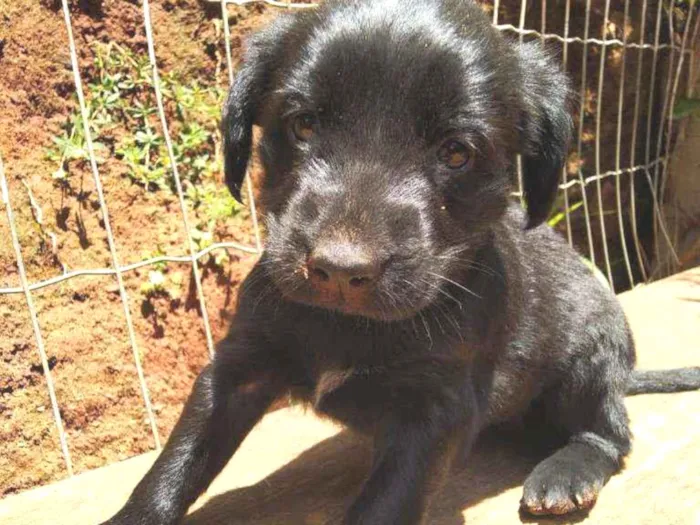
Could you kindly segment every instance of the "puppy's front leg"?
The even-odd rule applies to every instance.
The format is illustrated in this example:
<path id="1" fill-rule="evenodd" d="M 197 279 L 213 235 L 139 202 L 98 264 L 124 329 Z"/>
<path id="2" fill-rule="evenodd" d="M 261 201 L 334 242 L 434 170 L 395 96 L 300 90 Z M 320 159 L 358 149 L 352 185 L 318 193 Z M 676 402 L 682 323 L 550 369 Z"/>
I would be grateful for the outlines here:
<path id="1" fill-rule="evenodd" d="M 411 417 L 391 417 L 375 438 L 375 450 L 372 470 L 360 494 L 346 514 L 343 525 L 418 525 L 424 523 L 426 511 L 431 497 L 440 487 L 457 452 L 471 445 L 477 433 L 476 417 L 468 417 L 469 409 L 460 403 L 459 408 L 465 412 L 445 414 L 442 409 L 436 408 L 432 413 Z"/>
<path id="2" fill-rule="evenodd" d="M 223 344 L 213 362 L 199 375 L 182 414 L 159 458 L 133 492 L 127 503 L 118 514 L 104 525 L 172 525 L 179 522 L 189 507 L 207 487 L 224 466 L 248 433 L 283 389 L 284 384 L 258 354 L 247 349 L 228 348 Z M 230 336 L 229 340 L 237 341 Z"/>

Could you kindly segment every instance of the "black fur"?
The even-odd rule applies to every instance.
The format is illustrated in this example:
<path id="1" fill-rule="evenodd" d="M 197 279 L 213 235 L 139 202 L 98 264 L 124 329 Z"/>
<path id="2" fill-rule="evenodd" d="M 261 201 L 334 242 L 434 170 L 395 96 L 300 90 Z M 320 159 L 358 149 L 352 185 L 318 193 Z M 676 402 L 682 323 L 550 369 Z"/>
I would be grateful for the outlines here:
<path id="1" fill-rule="evenodd" d="M 630 331 L 616 298 L 600 284 L 565 242 L 543 223 L 549 212 L 570 138 L 567 79 L 538 46 L 505 41 L 474 2 L 463 0 L 327 1 L 319 10 L 283 16 L 254 38 L 225 106 L 226 181 L 237 199 L 250 155 L 253 124 L 263 127 L 260 154 L 266 173 L 260 198 L 268 234 L 266 251 L 240 290 L 236 317 L 213 362 L 201 373 L 180 420 L 162 454 L 111 524 L 176 524 L 274 400 L 288 394 L 356 430 L 374 436 L 375 460 L 366 484 L 345 516 L 344 524 L 405 525 L 424 523 L 428 502 L 455 456 L 468 448 L 484 428 L 540 414 L 544 432 L 564 436 L 562 447 L 537 466 L 524 485 L 523 509 L 534 514 L 560 514 L 592 506 L 599 491 L 631 448 L 624 395 L 671 384 L 683 390 L 700 386 L 698 373 L 630 376 L 636 359 Z M 509 201 L 515 156 L 522 153 L 524 194 L 528 216 Z"/>

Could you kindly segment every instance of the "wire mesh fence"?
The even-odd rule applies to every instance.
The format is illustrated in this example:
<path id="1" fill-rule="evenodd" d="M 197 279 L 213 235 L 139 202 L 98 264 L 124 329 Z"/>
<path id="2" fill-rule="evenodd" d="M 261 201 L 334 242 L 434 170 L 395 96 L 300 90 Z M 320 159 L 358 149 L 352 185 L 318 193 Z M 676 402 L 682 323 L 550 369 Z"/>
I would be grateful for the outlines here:
<path id="1" fill-rule="evenodd" d="M 700 20 L 694 2 L 638 0 L 570 0 L 502 1 L 484 2 L 497 28 L 521 41 L 538 40 L 558 55 L 572 76 L 577 95 L 577 139 L 561 178 L 560 197 L 550 222 L 593 263 L 599 266 L 614 289 L 624 289 L 649 279 L 653 252 L 664 242 L 673 254 L 673 243 L 665 223 L 662 206 L 669 163 L 678 132 L 674 111 L 679 97 L 692 97 L 698 60 Z M 144 409 L 155 449 L 160 449 L 162 441 L 145 374 L 124 276 L 132 271 L 162 263 L 185 263 L 190 266 L 209 355 L 214 353 L 214 340 L 202 283 L 201 258 L 219 250 L 235 250 L 256 255 L 262 249 L 250 178 L 246 185 L 254 232 L 254 245 L 222 241 L 200 249 L 193 240 L 193 230 L 164 104 L 149 0 L 141 1 L 142 20 L 160 130 L 165 144 L 184 230 L 187 234 L 187 254 L 163 254 L 123 265 L 110 221 L 110 207 L 103 191 L 98 155 L 95 150 L 68 0 L 60 1 L 67 34 L 74 88 L 77 96 L 90 167 L 106 237 L 110 266 L 69 270 L 48 279 L 31 282 L 28 277 L 0 150 L 0 186 L 20 285 L 0 288 L 0 296 L 23 295 L 41 363 L 66 473 L 73 476 L 71 445 L 66 431 L 34 299 L 36 292 L 82 276 L 112 276 L 116 281 Z M 229 4 L 243 5 L 264 0 L 207 0 L 212 6 L 220 5 L 228 82 L 232 82 L 234 73 L 228 12 Z M 282 9 L 313 9 L 316 5 L 266 0 L 266 4 Z M 642 231 L 653 233 L 643 237 Z"/>

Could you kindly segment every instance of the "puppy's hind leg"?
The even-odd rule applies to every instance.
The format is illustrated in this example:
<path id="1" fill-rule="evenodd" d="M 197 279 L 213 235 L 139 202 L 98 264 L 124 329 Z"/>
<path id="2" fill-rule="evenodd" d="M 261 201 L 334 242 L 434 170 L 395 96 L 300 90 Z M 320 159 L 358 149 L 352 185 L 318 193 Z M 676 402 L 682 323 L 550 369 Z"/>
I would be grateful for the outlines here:
<path id="1" fill-rule="evenodd" d="M 537 465 L 525 482 L 521 508 L 525 512 L 536 515 L 566 514 L 572 512 L 591 508 L 597 499 L 599 492 L 611 476 L 620 470 L 623 458 L 629 453 L 631 440 L 627 414 L 624 402 L 624 392 L 631 364 L 614 358 L 609 351 L 588 357 L 579 358 L 573 365 L 573 373 L 545 398 L 548 423 L 554 426 L 553 430 L 562 431 L 569 435 L 567 444 Z"/>

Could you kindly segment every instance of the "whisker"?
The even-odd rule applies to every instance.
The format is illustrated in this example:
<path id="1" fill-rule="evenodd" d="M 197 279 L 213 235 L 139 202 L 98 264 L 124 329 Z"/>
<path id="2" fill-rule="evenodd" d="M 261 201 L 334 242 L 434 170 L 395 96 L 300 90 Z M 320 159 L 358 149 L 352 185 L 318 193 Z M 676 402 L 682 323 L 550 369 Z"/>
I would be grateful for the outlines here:
<path id="1" fill-rule="evenodd" d="M 444 280 L 454 285 L 472 295 L 477 298 L 482 299 L 482 297 L 476 293 L 464 286 L 458 283 L 453 280 L 441 275 L 431 272 L 427 272 L 432 275 L 434 275 L 433 276 Z"/>
<path id="2" fill-rule="evenodd" d="M 440 311 L 452 325 L 454 328 L 456 334 L 460 340 L 460 341 L 464 342 L 462 332 L 462 328 L 457 321 L 454 316 L 448 315 L 448 312 L 445 312 L 440 306 Z"/>
<path id="3" fill-rule="evenodd" d="M 418 313 L 421 319 L 423 324 L 426 331 L 426 334 L 430 342 L 430 345 L 429 350 L 432 349 L 433 345 L 433 340 L 430 333 L 429 326 L 425 319 L 422 312 L 420 310 Z"/>
<path id="4" fill-rule="evenodd" d="M 415 316 L 411 318 L 411 321 L 414 333 L 416 336 L 417 338 L 418 334 L 418 330 L 415 321 Z"/>
<path id="5" fill-rule="evenodd" d="M 468 268 L 480 271 L 485 274 L 497 277 L 504 281 L 503 275 L 487 265 L 471 259 L 465 258 L 454 260 L 461 254 L 469 248 L 469 244 L 463 244 L 454 246 L 433 257 L 439 260 L 446 260 L 464 265 Z"/>
<path id="6" fill-rule="evenodd" d="M 461 328 L 459 324 L 454 316 L 450 315 L 450 309 L 443 307 L 447 305 L 436 303 L 431 304 L 431 308 L 437 309 L 442 316 L 453 326 L 461 339 Z"/>
<path id="7" fill-rule="evenodd" d="M 436 323 L 437 323 L 440 330 L 443 335 L 446 335 L 446 333 L 435 312 L 430 310 L 428 311 L 432 313 L 432 316 Z"/>
<path id="8" fill-rule="evenodd" d="M 408 285 L 412 287 L 417 291 L 418 291 L 422 298 L 423 294 L 422 291 L 416 284 L 411 282 L 411 281 L 402 278 L 401 280 Z"/>
<path id="9" fill-rule="evenodd" d="M 429 286 L 448 298 L 452 300 L 459 306 L 460 310 L 462 310 L 463 306 L 461 302 L 453 296 L 441 288 L 441 287 L 421 278 L 421 282 Z"/>
<path id="10" fill-rule="evenodd" d="M 269 284 L 265 286 L 258 297 L 252 309 L 252 314 L 254 315 L 257 308 L 265 297 L 271 292 L 273 291 L 275 285 L 273 283 L 269 283 Z"/>

